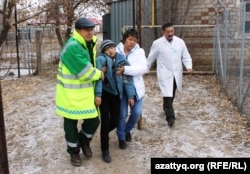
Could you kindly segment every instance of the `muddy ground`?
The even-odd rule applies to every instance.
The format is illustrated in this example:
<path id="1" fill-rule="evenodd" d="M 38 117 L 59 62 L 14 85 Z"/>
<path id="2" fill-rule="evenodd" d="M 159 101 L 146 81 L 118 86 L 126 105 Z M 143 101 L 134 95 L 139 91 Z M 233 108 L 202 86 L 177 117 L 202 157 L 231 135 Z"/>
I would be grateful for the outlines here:
<path id="1" fill-rule="evenodd" d="M 128 148 L 124 150 L 119 149 L 117 138 L 115 132 L 110 133 L 110 151 L 112 158 L 112 162 L 108 164 L 102 161 L 101 157 L 99 128 L 91 144 L 93 152 L 93 156 L 90 160 L 82 156 L 83 162 L 81 167 L 73 167 L 69 161 L 69 156 L 66 152 L 66 146 L 61 117 L 56 116 L 55 111 L 55 78 L 56 72 L 47 72 L 47 74 L 40 76 L 22 76 L 18 79 L 11 77 L 2 81 L 1 80 L 4 111 L 6 135 L 7 141 L 10 174 L 42 174 L 46 173 L 61 174 L 87 174 L 120 173 L 120 174 L 135 173 L 150 174 L 150 158 L 156 157 L 250 157 L 250 130 L 248 126 L 246 116 L 238 114 L 236 107 L 227 98 L 221 89 L 214 75 L 185 75 L 183 81 L 183 89 L 182 93 L 177 93 L 174 105 L 176 113 L 176 124 L 171 128 L 168 127 L 162 110 L 162 99 L 154 74 L 145 75 L 146 93 L 145 97 L 141 130 L 135 128 L 132 133 L 133 141 L 129 143 Z"/>

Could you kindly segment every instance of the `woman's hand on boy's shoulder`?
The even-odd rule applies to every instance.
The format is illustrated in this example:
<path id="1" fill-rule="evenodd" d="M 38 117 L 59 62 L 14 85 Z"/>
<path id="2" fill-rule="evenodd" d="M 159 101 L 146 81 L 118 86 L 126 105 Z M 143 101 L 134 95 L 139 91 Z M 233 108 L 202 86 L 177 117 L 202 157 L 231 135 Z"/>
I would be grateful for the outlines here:
<path id="1" fill-rule="evenodd" d="M 116 68 L 116 74 L 120 75 L 123 74 L 124 70 L 124 66 L 119 66 L 121 67 Z"/>

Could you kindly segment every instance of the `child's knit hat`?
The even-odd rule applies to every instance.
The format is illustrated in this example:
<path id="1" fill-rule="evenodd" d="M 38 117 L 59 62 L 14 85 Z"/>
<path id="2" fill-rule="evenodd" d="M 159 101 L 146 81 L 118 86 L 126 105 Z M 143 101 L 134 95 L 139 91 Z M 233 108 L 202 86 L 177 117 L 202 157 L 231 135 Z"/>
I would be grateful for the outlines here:
<path id="1" fill-rule="evenodd" d="M 104 53 L 107 48 L 112 47 L 116 47 L 115 43 L 113 41 L 106 39 L 107 40 L 103 40 L 100 46 L 101 53 Z"/>

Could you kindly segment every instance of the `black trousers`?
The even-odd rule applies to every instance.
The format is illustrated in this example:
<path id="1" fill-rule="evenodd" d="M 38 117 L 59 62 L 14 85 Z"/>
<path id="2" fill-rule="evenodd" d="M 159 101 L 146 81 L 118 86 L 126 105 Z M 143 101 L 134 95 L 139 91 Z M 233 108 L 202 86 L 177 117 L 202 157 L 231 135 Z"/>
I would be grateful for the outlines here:
<path id="1" fill-rule="evenodd" d="M 174 78 L 173 89 L 173 97 L 163 97 L 163 109 L 165 113 L 167 122 L 170 118 L 174 118 L 175 120 L 175 114 L 173 106 L 173 102 L 175 97 L 175 94 L 177 86 Z"/>
<path id="2" fill-rule="evenodd" d="M 67 142 L 67 143 L 77 144 L 77 147 L 79 147 L 79 143 L 81 142 L 83 143 L 93 138 L 87 137 L 81 132 L 84 132 L 92 136 L 94 135 L 100 123 L 99 117 L 97 115 L 97 117 L 89 119 L 84 119 L 84 120 L 81 126 L 81 130 L 79 132 L 77 126 L 78 120 L 74 120 L 66 118 L 64 118 L 64 126 L 65 138 Z M 72 152 L 72 148 L 76 146 L 71 147 L 68 145 L 67 146 L 67 152 L 71 154 Z"/>
<path id="3" fill-rule="evenodd" d="M 101 128 L 100 132 L 101 142 L 101 150 L 104 151 L 109 150 L 109 132 L 110 132 L 116 128 L 117 128 L 119 120 L 120 110 L 120 100 L 119 95 L 114 95 L 105 91 L 103 91 L 102 94 L 102 102 L 100 106 L 101 118 Z"/>

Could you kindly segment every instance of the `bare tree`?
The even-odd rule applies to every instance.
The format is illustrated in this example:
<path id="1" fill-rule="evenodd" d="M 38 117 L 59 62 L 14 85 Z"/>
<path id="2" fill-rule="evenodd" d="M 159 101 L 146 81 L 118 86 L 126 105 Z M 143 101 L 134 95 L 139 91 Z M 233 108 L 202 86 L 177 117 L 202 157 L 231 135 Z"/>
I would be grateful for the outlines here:
<path id="1" fill-rule="evenodd" d="M 72 0 L 74 1 L 63 0 L 57 1 L 53 0 L 55 1 L 50 1 L 47 5 L 48 8 L 51 9 L 47 14 L 47 19 L 49 20 L 53 20 L 55 21 L 57 38 L 60 45 L 62 47 L 64 43 L 70 36 L 72 30 L 73 24 L 76 19 L 76 18 L 84 16 L 84 17 L 88 17 L 90 13 L 91 14 L 103 14 L 107 11 L 108 7 L 105 0 Z M 62 36 L 61 27 L 62 25 L 66 25 L 66 29 L 64 33 L 64 36 Z"/>
<path id="2" fill-rule="evenodd" d="M 27 21 L 27 20 L 39 15 L 44 12 L 45 8 L 37 2 L 32 2 L 32 0 L 3 0 L 2 3 L 1 5 L 0 3 L 0 22 L 2 27 L 0 27 L 0 48 L 6 39 L 9 31 L 15 25 L 14 14 L 14 13 L 15 8 L 18 12 L 18 19 L 17 23 L 21 23 Z"/>
<path id="3" fill-rule="evenodd" d="M 104 0 L 75 0 L 71 1 L 65 0 L 49 0 L 45 1 L 23 0 L 2 0 L 0 3 L 0 55 L 2 55 L 1 51 L 7 40 L 8 33 L 14 28 L 15 24 L 17 24 L 20 26 L 26 26 L 30 19 L 44 19 L 42 21 L 45 25 L 50 24 L 56 25 L 56 35 L 58 39 L 59 44 L 61 47 L 69 37 L 72 29 L 73 23 L 77 17 L 82 16 L 88 17 L 88 14 L 102 14 L 107 11 L 107 7 Z M 9 73 L 11 68 L 15 63 L 13 63 L 13 58 L 8 60 L 4 60 L 7 62 L 4 65 L 4 75 L 0 77 L 2 79 L 6 77 Z M 61 30 L 62 25 L 66 26 L 66 30 Z M 14 15 L 17 11 L 17 20 L 15 20 Z M 13 47 L 14 50 L 18 48 Z"/>
<path id="4" fill-rule="evenodd" d="M 4 0 L 2 6 L 1 4 L 2 9 L 1 7 L 0 12 L 1 17 L 0 21 L 2 24 L 0 30 L 0 48 L 1 46 L 6 39 L 8 33 L 12 26 L 12 17 L 13 19 L 12 14 L 14 7 L 15 9 L 16 1 L 14 0 L 9 0 L 11 1 L 5 0 Z"/>
<path id="5" fill-rule="evenodd" d="M 25 0 L 3 0 L 3 2 L 0 6 L 0 22 L 2 27 L 0 27 L 0 48 L 6 39 L 9 31 L 14 25 L 15 23 L 13 14 L 16 7 L 18 14 L 18 19 L 17 23 L 21 23 L 40 15 L 45 15 L 48 22 L 54 19 L 56 27 L 56 33 L 58 40 L 59 44 L 62 46 L 65 41 L 70 35 L 74 20 L 80 16 L 88 16 L 88 13 L 98 14 L 102 14 L 108 10 L 106 4 L 107 0 L 75 0 L 71 1 L 67 0 L 51 0 L 46 4 L 39 1 Z M 67 26 L 64 36 L 64 40 L 62 36 L 61 37 L 60 27 L 62 24 Z"/>

